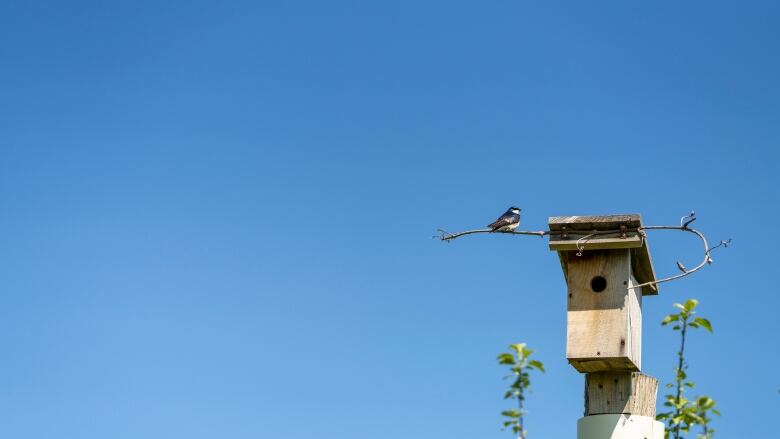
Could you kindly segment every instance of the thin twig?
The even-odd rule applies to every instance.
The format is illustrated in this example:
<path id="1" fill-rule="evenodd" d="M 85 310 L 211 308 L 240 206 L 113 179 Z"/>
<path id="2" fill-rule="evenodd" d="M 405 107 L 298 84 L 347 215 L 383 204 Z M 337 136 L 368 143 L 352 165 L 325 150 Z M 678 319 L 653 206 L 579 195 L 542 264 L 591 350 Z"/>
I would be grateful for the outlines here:
<path id="1" fill-rule="evenodd" d="M 490 229 L 478 229 L 452 233 L 439 229 L 440 235 L 434 236 L 442 241 L 449 242 L 463 236 L 475 234 L 486 233 L 540 236 L 567 234 L 572 235 L 584 235 L 576 240 L 577 256 L 582 256 L 586 242 L 594 236 L 610 234 L 624 234 L 628 232 L 638 232 L 644 240 L 646 230 L 677 230 L 691 233 L 699 237 L 704 247 L 704 259 L 700 264 L 691 269 L 686 269 L 680 274 L 636 285 L 630 286 L 629 290 L 647 286 L 653 286 L 681 278 L 689 275 L 712 263 L 711 252 L 721 246 L 728 247 L 732 239 L 722 240 L 717 246 L 709 247 L 706 237 L 700 231 L 687 227 L 694 220 L 690 220 L 679 226 L 646 226 L 629 229 L 619 229 L 598 231 L 566 230 L 520 231 L 494 231 Z"/>
<path id="2" fill-rule="evenodd" d="M 689 317 L 686 313 L 682 318 L 681 333 L 681 345 L 680 350 L 678 353 L 678 366 L 676 376 L 676 397 L 675 402 L 677 406 L 676 409 L 676 417 L 679 417 L 681 413 L 680 401 L 682 397 L 683 389 L 683 374 L 686 367 L 684 359 L 685 340 L 688 323 L 687 321 Z M 680 439 L 680 432 L 681 422 L 676 424 L 675 429 L 675 439 Z"/>
<path id="3" fill-rule="evenodd" d="M 636 285 L 630 286 L 629 289 L 633 289 L 646 286 L 653 286 L 681 278 L 689 275 L 699 270 L 708 264 L 712 264 L 711 252 L 717 248 L 722 246 L 726 247 L 730 244 L 731 239 L 721 241 L 718 245 L 711 248 L 709 247 L 705 236 L 698 230 L 689 228 L 687 226 L 646 226 L 641 228 L 645 230 L 679 230 L 692 233 L 698 236 L 702 241 L 704 248 L 704 260 L 698 265 L 691 269 L 687 269 L 683 273 L 665 278 Z"/>
<path id="4" fill-rule="evenodd" d="M 578 251 L 576 255 L 581 257 L 585 248 L 585 243 L 589 241 L 592 237 L 597 236 L 608 234 L 613 234 L 617 233 L 624 232 L 624 230 L 621 229 L 617 230 L 595 231 L 582 237 L 577 240 L 575 244 Z M 551 231 L 551 233 L 559 232 L 558 234 L 566 233 L 573 234 L 580 234 L 575 231 Z M 639 231 L 639 229 L 632 229 L 629 231 Z M 625 230 L 626 232 L 630 230 Z"/>
<path id="5" fill-rule="evenodd" d="M 450 233 L 442 229 L 438 229 L 441 235 L 434 236 L 434 238 L 438 238 L 443 241 L 449 241 L 467 235 L 482 233 L 510 234 L 519 235 L 529 235 L 543 237 L 549 234 L 549 231 L 516 231 L 518 230 L 510 231 L 494 231 L 490 229 L 478 229 L 455 233 Z"/>

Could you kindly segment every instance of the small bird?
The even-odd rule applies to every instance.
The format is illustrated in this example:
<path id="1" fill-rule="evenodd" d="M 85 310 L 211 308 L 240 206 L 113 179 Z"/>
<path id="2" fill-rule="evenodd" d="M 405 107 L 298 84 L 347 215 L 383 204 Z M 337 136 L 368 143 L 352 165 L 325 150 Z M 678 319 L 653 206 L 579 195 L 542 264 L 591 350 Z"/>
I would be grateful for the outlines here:
<path id="1" fill-rule="evenodd" d="M 686 268 L 681 262 L 677 261 L 676 263 L 678 268 L 681 272 L 686 273 L 688 272 Z"/>
<path id="2" fill-rule="evenodd" d="M 520 224 L 520 215 L 521 209 L 516 207 L 511 207 L 495 221 L 488 225 L 492 232 L 502 232 L 511 231 L 517 228 Z"/>

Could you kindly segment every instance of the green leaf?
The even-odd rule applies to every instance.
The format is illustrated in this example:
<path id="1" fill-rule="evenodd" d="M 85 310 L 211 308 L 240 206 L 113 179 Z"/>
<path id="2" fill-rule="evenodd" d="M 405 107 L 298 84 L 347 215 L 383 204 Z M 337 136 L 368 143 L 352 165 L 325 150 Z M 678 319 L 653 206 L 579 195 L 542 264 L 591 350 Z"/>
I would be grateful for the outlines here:
<path id="1" fill-rule="evenodd" d="M 514 351 L 519 355 L 517 356 L 522 358 L 522 354 L 525 348 L 526 344 L 527 343 L 520 343 L 516 344 L 512 344 L 508 346 Z"/>
<path id="2" fill-rule="evenodd" d="M 516 410 L 512 409 L 509 410 L 501 411 L 501 415 L 511 418 L 518 418 L 522 415 Z"/>
<path id="3" fill-rule="evenodd" d="M 693 413 L 687 413 L 687 418 L 688 424 L 706 424 L 706 422 L 702 417 L 697 414 Z"/>
<path id="4" fill-rule="evenodd" d="M 698 324 L 712 334 L 713 330 L 711 323 L 708 319 L 698 317 L 694 319 L 694 323 Z"/>
<path id="5" fill-rule="evenodd" d="M 543 365 L 541 361 L 535 360 L 530 360 L 528 364 L 529 368 L 534 368 L 539 370 L 542 372 L 546 372 Z"/>
<path id="6" fill-rule="evenodd" d="M 702 396 L 697 399 L 697 404 L 700 408 L 701 409 L 706 411 L 711 409 L 715 406 L 716 402 L 711 398 L 707 396 Z"/>
<path id="7" fill-rule="evenodd" d="M 671 322 L 680 320 L 679 319 L 679 314 L 673 314 L 665 316 L 661 323 L 662 325 L 666 325 Z"/>
<path id="8" fill-rule="evenodd" d="M 497 359 L 499 364 L 506 365 L 514 365 L 515 363 L 515 358 L 512 354 L 508 353 L 502 353 L 498 355 Z"/>
<path id="9" fill-rule="evenodd" d="M 674 303 L 673 306 L 681 310 L 682 311 L 687 311 L 686 307 L 683 305 L 678 303 Z"/>
<path id="10" fill-rule="evenodd" d="M 694 310 L 698 304 L 698 300 L 694 299 L 688 299 L 685 304 L 684 307 L 686 311 L 690 312 Z"/>

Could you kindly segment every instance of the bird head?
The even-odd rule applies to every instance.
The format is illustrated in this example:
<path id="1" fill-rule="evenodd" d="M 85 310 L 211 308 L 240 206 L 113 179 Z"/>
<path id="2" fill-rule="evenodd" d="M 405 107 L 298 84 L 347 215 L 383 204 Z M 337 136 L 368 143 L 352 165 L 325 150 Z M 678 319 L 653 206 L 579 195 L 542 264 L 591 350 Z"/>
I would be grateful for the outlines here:
<path id="1" fill-rule="evenodd" d="M 509 208 L 509 212 L 511 212 L 513 214 L 519 214 L 521 210 L 520 208 L 514 206 Z"/>

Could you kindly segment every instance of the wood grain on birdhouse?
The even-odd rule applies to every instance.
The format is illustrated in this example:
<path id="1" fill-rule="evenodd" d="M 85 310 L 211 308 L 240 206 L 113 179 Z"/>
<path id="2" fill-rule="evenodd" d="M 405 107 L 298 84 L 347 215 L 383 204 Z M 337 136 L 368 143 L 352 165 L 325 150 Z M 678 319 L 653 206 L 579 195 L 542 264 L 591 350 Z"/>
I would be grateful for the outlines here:
<path id="1" fill-rule="evenodd" d="M 567 267 L 568 302 L 567 323 L 567 359 L 579 372 L 589 372 L 618 370 L 639 371 L 641 366 L 641 293 L 628 287 L 636 283 L 631 270 L 631 255 L 628 249 L 586 251 L 579 257 L 573 252 L 562 253 Z"/>
<path id="2" fill-rule="evenodd" d="M 585 416 L 604 414 L 629 414 L 652 417 L 656 417 L 656 404 L 658 384 L 658 380 L 645 374 L 634 372 L 601 372 L 587 374 L 585 381 Z"/>

